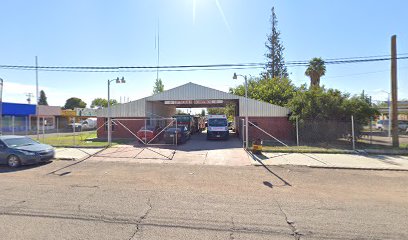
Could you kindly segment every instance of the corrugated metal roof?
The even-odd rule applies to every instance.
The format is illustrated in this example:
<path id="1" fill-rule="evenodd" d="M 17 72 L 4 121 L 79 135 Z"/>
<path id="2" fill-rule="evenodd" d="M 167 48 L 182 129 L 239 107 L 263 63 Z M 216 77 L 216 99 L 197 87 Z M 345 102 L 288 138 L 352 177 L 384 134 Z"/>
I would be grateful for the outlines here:
<path id="1" fill-rule="evenodd" d="M 114 117 L 145 117 L 146 115 L 146 100 L 145 98 L 127 103 L 111 106 L 111 116 Z M 107 108 L 103 108 L 105 109 L 101 109 L 97 110 L 97 117 L 106 117 L 108 116 L 107 112 Z"/>
<path id="2" fill-rule="evenodd" d="M 228 100 L 239 99 L 239 96 L 228 93 L 218 90 L 196 84 L 190 82 L 190 83 L 185 84 L 172 89 L 167 90 L 161 93 L 156 94 L 146 98 L 149 101 L 156 101 L 177 100 L 201 100 L 199 99 L 206 100 L 215 99 Z"/>
<path id="3" fill-rule="evenodd" d="M 190 82 L 172 89 L 167 90 L 161 93 L 156 94 L 146 98 L 123 104 L 116 105 L 112 107 L 112 117 L 148 117 L 152 114 L 151 107 L 153 106 L 148 102 L 187 100 L 239 100 L 239 108 L 240 116 L 244 116 L 246 107 L 246 98 L 214 89 L 196 84 Z M 267 117 L 280 117 L 289 115 L 290 109 L 252 99 L 248 99 L 248 116 Z M 171 111 L 168 110 L 169 106 L 165 106 L 161 111 L 155 111 L 154 114 L 157 115 L 167 116 Z M 98 117 L 107 117 L 107 109 L 100 109 L 97 114 Z"/>

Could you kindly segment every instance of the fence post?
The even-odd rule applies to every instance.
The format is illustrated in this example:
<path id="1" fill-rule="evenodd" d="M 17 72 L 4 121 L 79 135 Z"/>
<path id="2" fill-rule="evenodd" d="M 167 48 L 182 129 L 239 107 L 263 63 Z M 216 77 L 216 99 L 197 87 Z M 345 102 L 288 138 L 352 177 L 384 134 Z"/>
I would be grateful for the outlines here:
<path id="1" fill-rule="evenodd" d="M 296 118 L 296 133 L 297 145 L 299 148 L 299 132 L 298 119 L 298 115 Z"/>
<path id="2" fill-rule="evenodd" d="M 42 120 L 42 128 L 43 138 L 43 142 L 45 142 L 45 117 L 43 117 Z"/>
<path id="3" fill-rule="evenodd" d="M 76 126 L 76 117 L 73 117 L 73 125 L 72 123 L 73 131 L 73 145 L 74 147 L 76 143 L 75 139 L 75 135 L 76 129 L 75 130 Z"/>
<path id="4" fill-rule="evenodd" d="M 176 123 L 175 126 L 176 126 L 175 137 L 175 144 L 177 147 L 178 133 L 178 122 L 176 117 L 175 120 Z"/>
<path id="5" fill-rule="evenodd" d="M 373 117 L 370 117 L 370 146 L 372 143 L 372 133 L 373 135 L 372 129 L 372 125 Z"/>
<path id="6" fill-rule="evenodd" d="M 242 141 L 243 147 L 245 150 L 245 125 L 244 127 L 245 123 L 245 121 L 246 120 L 242 119 L 242 132 L 241 130 L 242 134 Z"/>
<path id="7" fill-rule="evenodd" d="M 146 134 L 147 128 L 146 124 L 147 126 L 147 121 L 145 117 L 144 122 L 144 135 L 145 139 L 144 137 L 145 144 L 147 144 L 147 139 Z"/>
<path id="8" fill-rule="evenodd" d="M 355 139 L 354 124 L 354 119 L 352 114 L 351 118 L 352 130 L 352 145 L 354 151 L 355 149 Z"/>
<path id="9" fill-rule="evenodd" d="M 27 115 L 25 118 L 25 135 L 27 136 L 28 135 L 29 125 L 29 119 L 28 121 L 29 117 Z"/>
<path id="10" fill-rule="evenodd" d="M 12 122 L 12 135 L 16 134 L 15 133 L 15 116 L 12 116 L 12 120 L 11 118 Z"/>

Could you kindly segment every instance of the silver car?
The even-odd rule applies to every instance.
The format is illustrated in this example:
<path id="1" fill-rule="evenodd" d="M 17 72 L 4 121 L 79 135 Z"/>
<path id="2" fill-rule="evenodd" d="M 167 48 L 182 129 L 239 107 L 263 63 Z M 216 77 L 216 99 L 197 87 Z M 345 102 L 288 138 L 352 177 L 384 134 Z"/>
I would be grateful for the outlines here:
<path id="1" fill-rule="evenodd" d="M 11 167 L 18 167 L 22 165 L 34 164 L 42 162 L 47 162 L 53 159 L 55 155 L 55 152 L 52 146 L 40 143 L 28 137 L 22 136 L 18 136 L 11 135 L 7 136 L 0 136 L 0 163 L 9 165 Z"/>

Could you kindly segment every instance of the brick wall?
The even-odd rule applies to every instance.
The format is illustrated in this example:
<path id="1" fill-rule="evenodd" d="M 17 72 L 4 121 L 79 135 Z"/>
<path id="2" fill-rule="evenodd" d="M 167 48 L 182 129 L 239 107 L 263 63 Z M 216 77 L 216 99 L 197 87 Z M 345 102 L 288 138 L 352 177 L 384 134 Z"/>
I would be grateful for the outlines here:
<path id="1" fill-rule="evenodd" d="M 287 117 L 249 117 L 249 121 L 253 123 L 265 131 L 278 139 L 283 141 L 286 140 L 291 140 L 289 141 L 295 140 L 295 135 L 294 133 L 295 129 L 291 122 L 290 123 Z M 261 131 L 253 125 L 249 124 L 249 130 L 248 128 L 249 136 L 249 140 L 261 139 L 266 140 L 272 140 L 272 138 Z M 242 130 L 242 121 L 243 117 L 236 117 L 236 126 L 240 136 L 242 136 L 241 132 Z"/>
<path id="2" fill-rule="evenodd" d="M 132 132 L 136 135 L 137 131 L 141 129 L 145 124 L 144 118 L 119 118 L 122 119 L 130 119 L 128 120 L 117 120 L 125 126 L 130 130 L 128 130 L 120 124 L 115 121 L 114 121 L 112 134 L 112 138 L 135 138 L 133 134 L 131 132 Z M 98 129 L 97 134 L 98 138 L 107 138 L 107 128 L 105 127 L 99 127 L 101 126 L 106 122 L 105 118 L 98 117 L 97 119 L 97 123 Z"/>

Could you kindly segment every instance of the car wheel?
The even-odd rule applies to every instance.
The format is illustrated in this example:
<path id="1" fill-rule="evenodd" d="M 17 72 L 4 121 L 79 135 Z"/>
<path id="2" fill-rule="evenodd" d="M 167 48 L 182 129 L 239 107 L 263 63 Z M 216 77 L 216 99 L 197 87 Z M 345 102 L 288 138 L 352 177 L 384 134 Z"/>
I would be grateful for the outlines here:
<path id="1" fill-rule="evenodd" d="M 19 158 L 15 155 L 10 155 L 7 159 L 8 166 L 15 168 L 20 166 L 21 164 L 21 162 Z"/>

